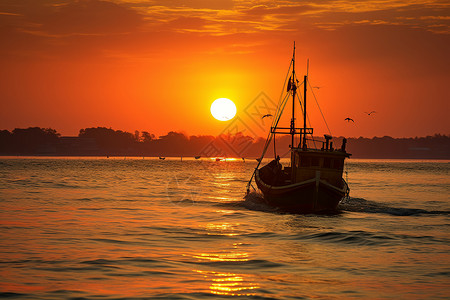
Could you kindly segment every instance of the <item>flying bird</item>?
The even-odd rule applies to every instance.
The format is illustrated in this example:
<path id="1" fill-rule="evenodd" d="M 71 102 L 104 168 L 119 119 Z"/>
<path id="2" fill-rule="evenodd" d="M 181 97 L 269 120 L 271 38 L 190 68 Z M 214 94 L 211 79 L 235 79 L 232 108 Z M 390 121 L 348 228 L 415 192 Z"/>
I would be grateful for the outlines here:
<path id="1" fill-rule="evenodd" d="M 376 111 L 372 111 L 370 112 L 365 112 L 366 114 L 370 116 L 371 114 L 376 113 Z"/>
<path id="2" fill-rule="evenodd" d="M 266 117 L 272 117 L 272 114 L 267 114 L 263 116 L 262 115 L 262 119 Z"/>
<path id="3" fill-rule="evenodd" d="M 350 122 L 350 121 L 354 122 L 355 121 L 351 118 L 348 117 L 344 119 L 345 121 Z"/>
<path id="4" fill-rule="evenodd" d="M 319 89 L 323 87 L 320 86 L 313 86 L 313 88 Z"/>

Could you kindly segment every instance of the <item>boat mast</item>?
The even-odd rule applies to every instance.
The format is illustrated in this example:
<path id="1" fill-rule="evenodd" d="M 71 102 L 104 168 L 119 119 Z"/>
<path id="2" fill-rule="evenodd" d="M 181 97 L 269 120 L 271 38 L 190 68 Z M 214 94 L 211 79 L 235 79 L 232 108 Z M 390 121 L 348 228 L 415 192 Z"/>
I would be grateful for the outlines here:
<path id="1" fill-rule="evenodd" d="M 294 148 L 295 127 L 295 100 L 296 88 L 297 88 L 295 84 L 295 42 L 294 40 L 294 45 L 292 63 L 292 75 L 290 79 L 290 83 L 292 87 L 292 115 L 290 127 L 291 141 L 291 148 Z"/>
<path id="2" fill-rule="evenodd" d="M 303 119 L 304 119 L 303 130 L 303 143 L 302 148 L 305 149 L 306 149 L 306 130 L 307 126 L 306 122 L 307 120 L 306 107 L 306 103 L 307 85 L 307 75 L 305 75 L 304 78 L 304 105 L 303 110 L 304 114 Z"/>

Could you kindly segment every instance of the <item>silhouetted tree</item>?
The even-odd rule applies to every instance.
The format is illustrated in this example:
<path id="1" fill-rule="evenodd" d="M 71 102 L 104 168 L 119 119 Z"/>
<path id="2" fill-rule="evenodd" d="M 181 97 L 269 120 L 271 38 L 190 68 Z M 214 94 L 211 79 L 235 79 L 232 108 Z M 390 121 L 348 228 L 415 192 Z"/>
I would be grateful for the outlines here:
<path id="1" fill-rule="evenodd" d="M 6 130 L 0 130 L 0 154 L 12 155 L 56 154 L 65 155 L 129 155 L 162 156 L 191 156 L 204 155 L 203 151 L 213 142 L 215 147 L 223 147 L 223 153 L 228 156 L 259 157 L 265 144 L 265 138 L 255 139 L 242 133 L 220 135 L 216 137 L 210 136 L 187 136 L 182 133 L 172 131 L 158 138 L 146 131 L 131 133 L 104 127 L 97 127 L 81 129 L 77 138 L 71 136 L 60 140 L 60 134 L 55 130 L 50 128 L 30 127 L 25 129 L 17 128 L 10 132 Z M 436 134 L 432 136 L 409 138 L 393 138 L 388 136 L 369 138 L 348 138 L 347 151 L 355 158 L 427 158 L 450 159 L 450 136 L 446 135 Z M 291 138 L 288 134 L 276 137 L 277 151 L 276 155 L 288 157 Z M 310 147 L 321 148 L 322 137 L 314 137 L 315 142 L 308 142 Z M 333 141 L 335 150 L 340 147 L 343 137 L 335 137 Z M 269 158 L 274 156 L 273 145 L 270 145 L 265 157 Z"/>
<path id="2" fill-rule="evenodd" d="M 140 132 L 137 130 L 135 130 L 134 135 L 134 139 L 136 142 L 140 142 Z"/>
<path id="3" fill-rule="evenodd" d="M 12 142 L 12 133 L 7 130 L 1 130 L 0 133 L 0 153 L 8 153 L 12 152 L 13 147 Z"/>
<path id="4" fill-rule="evenodd" d="M 151 144 L 155 146 L 154 150 L 160 153 L 157 155 L 172 156 L 177 156 L 185 154 L 183 155 L 189 155 L 183 150 L 187 148 L 189 139 L 182 133 L 170 131 L 167 135 L 161 136 Z"/>
<path id="5" fill-rule="evenodd" d="M 56 144 L 60 135 L 56 130 L 50 128 L 30 127 L 25 129 L 15 128 L 12 132 L 12 147 L 15 152 L 19 154 L 36 154 L 40 152 L 39 150 L 48 145 L 52 143 Z"/>
<path id="6" fill-rule="evenodd" d="M 97 127 L 95 128 L 91 128 L 81 129 L 78 136 L 81 138 L 90 138 L 94 139 L 101 149 L 107 153 L 112 154 L 122 154 L 128 150 L 132 151 L 136 143 L 135 136 L 131 133 L 104 127 Z"/>
<path id="7" fill-rule="evenodd" d="M 142 131 L 140 141 L 146 143 L 151 141 L 155 139 L 155 135 L 154 134 L 150 134 L 150 133 L 146 131 Z"/>

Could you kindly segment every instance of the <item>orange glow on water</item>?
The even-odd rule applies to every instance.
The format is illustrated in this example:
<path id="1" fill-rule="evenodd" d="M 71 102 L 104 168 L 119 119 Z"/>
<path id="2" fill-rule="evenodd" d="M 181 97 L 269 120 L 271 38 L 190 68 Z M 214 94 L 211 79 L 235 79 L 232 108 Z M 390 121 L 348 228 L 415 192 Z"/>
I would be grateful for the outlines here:
<path id="1" fill-rule="evenodd" d="M 211 254 L 205 253 L 195 255 L 192 257 L 204 260 L 215 261 L 223 261 L 221 262 L 228 261 L 232 261 L 236 262 L 243 261 L 248 261 L 249 254 L 247 253 L 241 253 L 235 252 L 237 253 L 209 253 Z"/>
<path id="2" fill-rule="evenodd" d="M 210 271 L 194 270 L 196 272 L 204 275 L 205 279 L 210 280 L 211 284 L 209 288 L 211 293 L 217 295 L 240 296 L 253 296 L 257 294 L 250 292 L 260 288 L 256 283 L 248 282 L 245 275 L 241 274 L 230 273 Z"/>
<path id="3" fill-rule="evenodd" d="M 239 231 L 236 229 L 238 228 L 240 224 L 239 223 L 233 224 L 226 223 L 220 224 L 208 223 L 205 227 L 205 228 L 210 235 L 222 235 L 233 236 L 238 235 Z M 222 197 L 223 200 L 227 200 L 227 198 Z"/>
<path id="4" fill-rule="evenodd" d="M 28 298 L 61 298 L 92 297 L 138 298 L 171 294 L 167 298 L 190 294 L 194 298 L 199 292 L 216 295 L 291 298 L 300 296 L 306 298 L 350 298 L 356 295 L 362 298 L 445 298 L 448 281 L 445 262 L 448 258 L 448 234 L 443 228 L 448 222 L 448 203 L 445 192 L 448 186 L 448 162 L 388 162 L 356 160 L 349 164 L 355 202 L 367 210 L 345 210 L 341 214 L 328 216 L 281 214 L 250 207 L 242 200 L 243 188 L 256 163 L 216 163 L 205 159 L 208 169 L 194 161 L 131 160 L 15 158 L 2 160 L 0 215 L 2 264 L 0 290 L 11 293 L 27 293 Z M 175 201 L 167 193 L 168 183 L 177 175 L 182 193 L 191 188 L 201 189 L 194 201 Z M 393 204 L 407 211 L 420 213 L 412 216 L 390 214 Z M 168 165 L 177 172 L 167 172 Z M 375 207 L 380 211 L 370 211 Z"/>

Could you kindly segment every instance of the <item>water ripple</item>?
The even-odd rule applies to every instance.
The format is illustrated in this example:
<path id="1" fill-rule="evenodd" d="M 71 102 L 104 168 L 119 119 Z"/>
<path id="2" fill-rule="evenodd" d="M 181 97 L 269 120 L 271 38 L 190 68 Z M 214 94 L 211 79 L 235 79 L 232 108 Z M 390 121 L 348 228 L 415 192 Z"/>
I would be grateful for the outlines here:
<path id="1" fill-rule="evenodd" d="M 397 216 L 405 216 L 428 215 L 450 215 L 450 211 L 439 210 L 435 210 L 429 211 L 429 210 L 410 208 L 401 208 L 388 206 L 374 201 L 371 201 L 360 198 L 349 198 L 348 200 L 344 201 L 339 204 L 339 209 L 346 211 L 354 212 L 373 213 L 379 213 L 392 215 Z"/>

